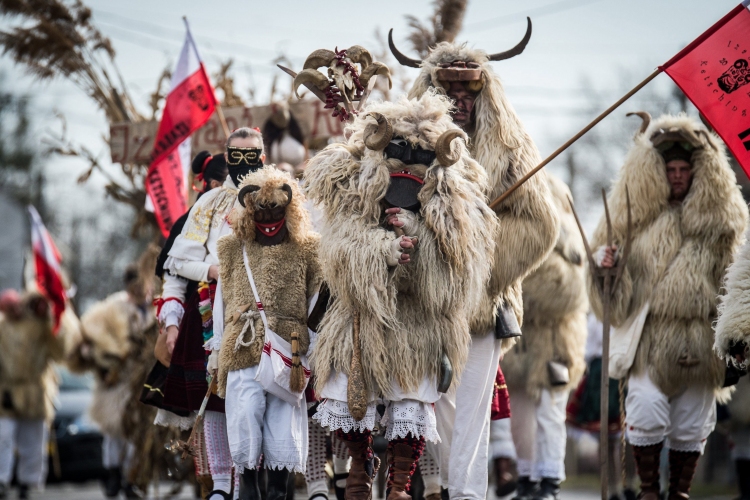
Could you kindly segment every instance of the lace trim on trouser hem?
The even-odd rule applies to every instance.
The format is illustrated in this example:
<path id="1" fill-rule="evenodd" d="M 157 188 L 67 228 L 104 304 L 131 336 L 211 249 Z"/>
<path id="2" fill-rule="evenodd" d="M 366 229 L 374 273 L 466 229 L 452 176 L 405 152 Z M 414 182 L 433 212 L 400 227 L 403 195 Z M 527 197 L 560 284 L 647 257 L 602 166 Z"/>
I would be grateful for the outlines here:
<path id="1" fill-rule="evenodd" d="M 698 452 L 703 453 L 705 446 L 705 441 L 683 441 L 668 439 L 666 445 L 669 449 L 677 451 L 688 452 Z"/>
<path id="2" fill-rule="evenodd" d="M 627 432 L 626 435 L 627 441 L 633 446 L 649 446 L 654 445 L 660 443 L 664 441 L 664 436 L 633 436 L 631 432 Z"/>
<path id="3" fill-rule="evenodd" d="M 263 463 L 265 469 L 279 470 L 286 469 L 292 472 L 303 474 L 305 474 L 305 467 L 298 463 L 264 460 Z M 257 470 L 260 465 L 260 458 L 257 463 L 252 467 L 247 467 L 248 463 L 244 464 L 236 462 L 234 464 L 235 470 L 241 474 L 244 470 Z"/>
<path id="4" fill-rule="evenodd" d="M 154 424 L 166 427 L 174 427 L 183 430 L 189 430 L 193 427 L 197 414 L 193 413 L 185 418 L 163 409 L 158 409 L 157 413 L 155 417 Z"/>
<path id="5" fill-rule="evenodd" d="M 330 399 L 325 399 L 319 405 L 316 413 L 312 418 L 318 422 L 323 428 L 327 428 L 332 431 L 339 429 L 346 433 L 353 431 L 361 432 L 367 430 L 371 431 L 375 429 L 376 411 L 376 406 L 375 402 L 368 403 L 365 416 L 360 422 L 356 421 L 350 413 L 346 402 Z"/>
<path id="6" fill-rule="evenodd" d="M 397 438 L 406 438 L 409 433 L 414 437 L 423 437 L 427 442 L 440 443 L 440 437 L 437 431 L 436 420 L 433 405 L 413 400 L 404 400 L 390 403 L 380 424 L 386 427 L 385 439 L 391 441 Z"/>

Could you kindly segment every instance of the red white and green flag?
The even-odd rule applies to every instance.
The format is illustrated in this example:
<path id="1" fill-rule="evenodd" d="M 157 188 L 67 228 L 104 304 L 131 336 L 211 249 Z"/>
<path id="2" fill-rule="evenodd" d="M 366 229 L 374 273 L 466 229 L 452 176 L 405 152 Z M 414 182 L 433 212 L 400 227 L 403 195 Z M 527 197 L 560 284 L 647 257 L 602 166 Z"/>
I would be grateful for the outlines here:
<path id="1" fill-rule="evenodd" d="M 217 103 L 212 85 L 201 60 L 196 46 L 186 21 L 186 37 L 176 66 L 171 79 L 171 88 L 166 98 L 166 103 L 156 137 L 146 180 L 146 190 L 153 207 L 156 218 L 162 232 L 166 238 L 176 219 L 183 215 L 187 208 L 185 171 L 190 162 L 189 153 L 189 139 L 193 132 L 205 124 L 214 112 Z"/>
<path id="2" fill-rule="evenodd" d="M 748 176 L 750 176 L 750 19 L 749 0 L 745 0 L 660 68 L 668 74 L 699 110 L 727 145 Z"/>

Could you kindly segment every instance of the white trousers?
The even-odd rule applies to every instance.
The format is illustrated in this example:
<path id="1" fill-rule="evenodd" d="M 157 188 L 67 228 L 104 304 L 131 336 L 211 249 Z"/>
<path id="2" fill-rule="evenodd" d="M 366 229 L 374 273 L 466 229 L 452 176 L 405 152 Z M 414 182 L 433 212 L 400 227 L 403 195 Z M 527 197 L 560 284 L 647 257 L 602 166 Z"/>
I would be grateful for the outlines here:
<path id="1" fill-rule="evenodd" d="M 102 449 L 102 458 L 103 466 L 108 469 L 113 468 L 122 468 L 127 470 L 134 453 L 134 446 L 123 438 L 119 437 L 115 437 L 108 434 L 103 434 Z"/>
<path id="2" fill-rule="evenodd" d="M 490 426 L 490 410 L 494 384 L 501 351 L 501 341 L 496 339 L 492 332 L 482 336 L 473 336 L 470 346 L 468 360 L 459 385 L 445 394 L 435 403 L 438 431 L 442 441 L 438 449 L 442 483 L 449 491 L 451 500 L 475 499 L 484 500 L 487 494 Z"/>
<path id="3" fill-rule="evenodd" d="M 646 372 L 639 375 L 630 375 L 628 382 L 628 392 L 625 403 L 626 417 L 626 436 L 631 445 L 638 446 L 649 446 L 667 440 L 666 446 L 677 451 L 698 451 L 703 453 L 706 440 L 715 427 L 716 417 L 715 396 L 712 388 L 697 386 L 687 386 L 676 396 L 669 398 L 657 387 Z"/>
<path id="4" fill-rule="evenodd" d="M 47 471 L 47 448 L 48 428 L 44 419 L 35 419 L 31 420 L 0 417 L 0 483 L 8 485 L 12 479 L 15 454 L 17 450 L 18 456 L 17 478 L 20 483 L 34 487 L 42 487 L 46 479 Z"/>
<path id="5" fill-rule="evenodd" d="M 517 459 L 515 447 L 511 431 L 511 422 L 509 418 L 497 420 L 491 421 L 490 428 L 490 438 L 491 456 L 493 460 L 499 458 L 508 458 L 515 461 Z"/>
<path id="6" fill-rule="evenodd" d="M 553 478 L 561 481 L 565 480 L 565 470 L 564 463 L 567 437 L 566 430 L 566 415 L 567 391 L 542 390 L 538 403 L 524 391 L 514 391 L 510 397 L 512 411 L 511 430 L 517 456 L 517 469 L 520 477 L 529 477 L 534 481 L 544 478 Z"/>
<path id="7" fill-rule="evenodd" d="M 227 425 L 227 433 L 232 459 L 236 466 L 246 469 L 255 469 L 259 467 L 261 454 L 263 454 L 265 467 L 269 469 L 286 469 L 304 474 L 308 451 L 308 426 L 305 399 L 296 407 L 277 397 L 264 391 L 262 386 L 254 378 L 257 371 L 257 366 L 228 372 L 225 405 Z"/>

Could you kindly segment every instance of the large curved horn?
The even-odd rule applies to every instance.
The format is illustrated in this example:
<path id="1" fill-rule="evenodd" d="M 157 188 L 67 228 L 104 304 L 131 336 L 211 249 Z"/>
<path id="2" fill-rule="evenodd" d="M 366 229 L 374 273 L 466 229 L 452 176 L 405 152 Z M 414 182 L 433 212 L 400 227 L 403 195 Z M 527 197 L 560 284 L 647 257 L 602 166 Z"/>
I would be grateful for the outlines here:
<path id="1" fill-rule="evenodd" d="M 362 72 L 360 76 L 360 83 L 367 89 L 369 81 L 374 75 L 385 76 L 388 78 L 388 83 L 389 89 L 392 88 L 392 84 L 390 72 L 389 68 L 384 64 L 380 62 L 375 62 L 365 68 Z"/>
<path id="2" fill-rule="evenodd" d="M 333 59 L 336 57 L 335 53 L 333 51 L 326 49 L 319 49 L 312 52 L 307 58 L 303 66 L 303 69 L 316 69 L 323 66 L 328 67 Z"/>
<path id="3" fill-rule="evenodd" d="M 639 134 L 645 133 L 649 126 L 651 121 L 651 116 L 648 112 L 644 111 L 638 111 L 634 112 L 630 112 L 625 115 L 628 117 L 635 115 L 638 116 L 643 120 L 641 126 L 639 130 Z"/>
<path id="4" fill-rule="evenodd" d="M 460 149 L 454 152 L 451 147 L 452 141 L 457 138 L 460 137 L 466 140 L 466 133 L 459 129 L 451 129 L 441 134 L 437 141 L 435 149 L 437 161 L 444 167 L 448 167 L 456 163 L 460 157 Z"/>
<path id="5" fill-rule="evenodd" d="M 530 39 L 532 32 L 532 24 L 531 19 L 527 16 L 527 27 L 525 35 L 521 41 L 517 45 L 511 49 L 500 53 L 492 54 L 488 56 L 490 61 L 499 61 L 508 59 L 521 54 L 524 50 Z"/>
<path id="6" fill-rule="evenodd" d="M 370 65 L 373 61 L 372 55 L 370 53 L 367 49 L 359 45 L 355 45 L 350 47 L 346 50 L 346 55 L 352 62 L 360 64 L 362 71 Z"/>
<path id="7" fill-rule="evenodd" d="M 288 200 L 284 206 L 288 206 L 291 202 L 293 197 L 293 193 L 291 187 L 286 183 L 282 185 L 281 189 L 286 192 L 288 196 Z"/>
<path id="8" fill-rule="evenodd" d="M 299 98 L 297 90 L 301 84 L 310 83 L 322 91 L 323 91 L 329 87 L 330 83 L 327 77 L 322 73 L 314 69 L 309 69 L 309 68 L 300 72 L 293 80 L 293 90 L 296 96 Z"/>
<path id="9" fill-rule="evenodd" d="M 247 185 L 242 187 L 238 194 L 238 201 L 244 209 L 246 206 L 244 198 L 247 195 L 260 190 L 260 186 L 254 185 Z"/>
<path id="10" fill-rule="evenodd" d="M 364 142 L 367 148 L 376 151 L 383 151 L 390 141 L 393 135 L 393 128 L 386 118 L 381 114 L 376 112 L 372 112 L 368 115 L 376 119 L 377 124 L 369 123 L 366 127 L 364 133 Z"/>
<path id="11" fill-rule="evenodd" d="M 393 29 L 391 28 L 389 32 L 388 39 L 389 47 L 393 55 L 398 62 L 402 65 L 409 67 L 418 68 L 421 66 L 422 62 L 421 60 L 415 59 L 410 58 L 401 53 L 395 46 L 392 36 Z"/>

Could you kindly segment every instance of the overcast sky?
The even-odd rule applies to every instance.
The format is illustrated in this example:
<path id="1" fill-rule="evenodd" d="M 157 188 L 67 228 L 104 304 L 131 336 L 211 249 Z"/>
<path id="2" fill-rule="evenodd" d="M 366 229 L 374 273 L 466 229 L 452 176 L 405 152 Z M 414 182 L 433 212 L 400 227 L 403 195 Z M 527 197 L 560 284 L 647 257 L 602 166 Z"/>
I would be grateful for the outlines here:
<path id="1" fill-rule="evenodd" d="M 590 110 L 583 109 L 582 87 L 587 80 L 612 103 L 622 94 L 622 78 L 637 80 L 644 77 L 733 8 L 740 0 L 470 0 L 459 40 L 491 52 L 507 50 L 523 37 L 526 16 L 533 18 L 533 35 L 525 53 L 511 60 L 493 64 L 504 82 L 510 99 L 545 156 L 578 130 Z M 282 53 L 289 57 L 296 70 L 313 49 L 342 47 L 358 44 L 375 49 L 375 29 L 386 33 L 392 26 L 400 50 L 413 55 L 406 40 L 407 30 L 405 15 L 410 14 L 426 20 L 432 10 L 430 0 L 331 1 L 327 0 L 270 1 L 224 0 L 198 1 L 176 0 L 83 0 L 93 9 L 94 23 L 113 41 L 119 66 L 137 104 L 146 111 L 148 97 L 164 67 L 173 65 L 184 38 L 182 15 L 186 15 L 209 72 L 215 71 L 221 61 L 234 58 L 236 89 L 242 96 L 251 84 L 257 91 L 259 103 L 267 99 L 273 75 L 279 73 L 271 62 Z M 63 80 L 43 85 L 29 78 L 5 56 L 0 63 L 12 87 L 35 96 L 38 129 L 59 109 L 68 119 L 70 137 L 109 157 L 103 138 L 109 131 L 103 115 L 75 86 Z M 75 177 L 87 167 L 84 162 L 73 159 L 50 159 L 52 183 L 50 197 L 97 192 L 97 181 L 88 187 L 75 186 Z M 622 121 L 629 135 L 636 125 L 624 120 L 627 104 L 610 119 Z M 669 86 L 667 75 L 660 75 L 651 85 Z"/>

